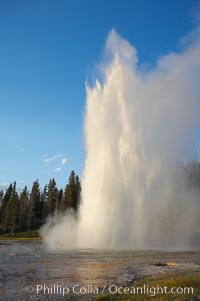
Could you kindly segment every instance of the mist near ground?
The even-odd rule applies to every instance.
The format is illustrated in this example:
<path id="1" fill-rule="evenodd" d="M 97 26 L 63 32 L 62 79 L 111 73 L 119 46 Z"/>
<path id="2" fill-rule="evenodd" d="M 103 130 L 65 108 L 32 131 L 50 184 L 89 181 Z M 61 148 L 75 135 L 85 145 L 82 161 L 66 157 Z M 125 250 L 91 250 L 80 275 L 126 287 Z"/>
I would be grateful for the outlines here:
<path id="1" fill-rule="evenodd" d="M 102 81 L 97 81 L 93 87 L 86 85 L 85 132 L 86 160 L 82 182 L 82 199 L 78 217 L 69 212 L 64 216 L 51 218 L 42 229 L 41 233 L 48 248 L 53 249 L 78 248 L 121 248 L 144 249 L 153 248 L 194 249 L 200 247 L 200 201 L 199 192 L 195 189 L 189 189 L 185 183 L 185 175 L 180 167 L 180 163 L 194 158 L 196 153 L 195 142 L 195 132 L 199 126 L 200 82 L 200 39 L 197 29 L 185 39 L 187 45 L 178 53 L 172 52 L 158 59 L 154 67 L 150 69 L 143 68 L 139 65 L 137 51 L 129 42 L 125 40 L 112 30 L 108 35 L 105 47 L 105 58 L 100 67 Z"/>

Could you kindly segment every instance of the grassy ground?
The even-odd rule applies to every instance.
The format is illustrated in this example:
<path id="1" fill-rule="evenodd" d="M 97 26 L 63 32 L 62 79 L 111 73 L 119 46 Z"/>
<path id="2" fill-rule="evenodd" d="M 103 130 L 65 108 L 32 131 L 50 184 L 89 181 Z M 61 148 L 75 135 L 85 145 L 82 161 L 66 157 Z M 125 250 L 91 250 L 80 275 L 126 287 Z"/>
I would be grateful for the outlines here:
<path id="1" fill-rule="evenodd" d="M 165 294 L 158 294 L 154 296 L 151 296 L 147 294 L 143 295 L 135 295 L 131 294 L 115 295 L 107 294 L 109 295 L 98 296 L 94 301 L 122 301 L 120 300 L 127 301 L 147 301 L 151 300 L 162 301 L 190 301 L 188 300 L 195 301 L 200 300 L 200 270 L 195 270 L 197 271 L 192 271 L 166 275 L 159 276 L 155 276 L 147 277 L 142 280 L 137 282 L 130 285 L 130 287 L 141 287 L 145 284 L 146 286 L 153 287 L 158 287 L 156 286 L 162 287 L 167 286 L 168 291 L 174 287 L 178 288 L 191 287 L 193 288 L 194 292 L 193 294 L 171 294 L 173 293 Z"/>
<path id="2" fill-rule="evenodd" d="M 20 240 L 24 241 L 31 240 L 41 240 L 41 238 L 38 231 L 25 231 L 23 232 L 18 232 L 11 234 L 12 233 L 4 234 L 0 235 L 0 240 Z"/>

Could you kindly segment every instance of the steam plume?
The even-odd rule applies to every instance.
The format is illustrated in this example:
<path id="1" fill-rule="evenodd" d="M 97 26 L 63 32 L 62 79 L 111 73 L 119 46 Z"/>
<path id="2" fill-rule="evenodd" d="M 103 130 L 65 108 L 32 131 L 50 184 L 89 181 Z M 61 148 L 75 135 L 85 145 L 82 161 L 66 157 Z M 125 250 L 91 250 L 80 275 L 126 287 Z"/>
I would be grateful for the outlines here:
<path id="1" fill-rule="evenodd" d="M 139 70 L 136 49 L 123 39 L 113 29 L 108 36 L 106 46 L 106 51 L 112 59 L 106 64 L 104 72 L 104 80 L 101 84 L 97 79 L 94 87 L 86 87 L 87 95 L 85 121 L 85 133 L 86 155 L 84 174 L 82 182 L 82 204 L 80 210 L 80 216 L 78 221 L 68 216 L 58 220 L 55 226 L 48 224 L 42 229 L 47 245 L 51 248 L 61 247 L 65 248 L 76 247 L 99 247 L 154 248 L 158 247 L 181 248 L 195 247 L 200 245 L 198 239 L 200 232 L 200 225 L 199 216 L 200 202 L 197 198 L 195 191 L 188 191 L 184 185 L 184 179 L 178 166 L 178 162 L 193 158 L 195 151 L 194 134 L 199 122 L 200 78 L 200 41 L 198 35 L 182 53 L 171 53 L 159 59 L 153 70 L 146 72 Z"/>

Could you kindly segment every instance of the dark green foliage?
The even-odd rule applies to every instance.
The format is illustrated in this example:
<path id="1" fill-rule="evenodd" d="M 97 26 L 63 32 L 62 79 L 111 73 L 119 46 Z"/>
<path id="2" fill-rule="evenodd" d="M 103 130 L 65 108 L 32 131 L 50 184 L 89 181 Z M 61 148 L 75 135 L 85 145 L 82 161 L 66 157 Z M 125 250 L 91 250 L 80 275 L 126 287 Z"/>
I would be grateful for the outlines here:
<path id="1" fill-rule="evenodd" d="M 28 214 L 29 197 L 26 185 L 25 187 L 20 195 L 19 204 L 19 229 L 23 230 L 27 230 Z"/>
<path id="2" fill-rule="evenodd" d="M 3 200 L 2 209 L 2 224 L 5 230 L 6 231 L 10 231 L 11 233 L 15 233 L 13 232 L 18 229 L 19 211 L 19 197 L 16 191 L 16 182 L 14 182 L 13 186 L 11 183 L 10 185 L 6 192 Z"/>
<path id="3" fill-rule="evenodd" d="M 42 217 L 42 223 L 44 223 L 48 215 L 48 190 L 47 185 L 45 185 L 43 191 L 41 195 L 41 201 Z"/>
<path id="4" fill-rule="evenodd" d="M 26 186 L 25 186 L 23 190 L 19 195 L 16 189 L 16 182 L 10 184 L 5 193 L 0 190 L 0 233 L 9 233 L 13 234 L 18 231 L 27 231 L 39 229 L 44 224 L 47 217 L 56 213 L 65 211 L 66 210 L 72 208 L 76 211 L 78 210 L 80 200 L 81 186 L 79 178 L 73 170 L 70 175 L 68 184 L 66 186 L 64 193 L 62 189 L 58 189 L 54 178 L 50 180 L 48 185 L 46 185 L 41 191 L 38 180 L 34 181 L 30 194 Z"/>
<path id="5" fill-rule="evenodd" d="M 76 211 L 78 208 L 80 200 L 81 185 L 80 182 L 78 175 L 77 177 L 74 171 L 72 171 L 69 178 L 69 182 L 66 186 L 64 196 L 63 208 L 67 208 L 71 207 Z"/>
<path id="6" fill-rule="evenodd" d="M 57 198 L 58 190 L 56 186 L 56 181 L 55 183 L 54 177 L 53 179 L 49 181 L 48 190 L 48 197 L 47 201 L 48 215 L 54 213 L 54 212 L 56 208 L 56 202 Z"/>
<path id="7" fill-rule="evenodd" d="M 0 223 L 2 223 L 2 208 L 4 194 L 2 189 L 0 192 Z"/>
<path id="8" fill-rule="evenodd" d="M 62 211 L 62 207 L 63 195 L 63 189 L 59 189 L 61 190 L 58 190 L 56 201 L 56 211 L 58 212 Z"/>
<path id="9" fill-rule="evenodd" d="M 36 180 L 33 184 L 30 196 L 28 207 L 28 219 L 27 223 L 28 229 L 29 230 L 37 229 L 40 225 L 41 215 L 40 205 L 41 195 L 38 180 Z"/>
<path id="10" fill-rule="evenodd" d="M 6 222 L 5 224 L 6 214 L 6 207 L 11 197 L 12 192 L 13 188 L 11 183 L 6 191 L 2 201 L 1 208 L 1 215 L 2 213 L 1 220 L 4 227 L 5 229 L 6 227 Z"/>

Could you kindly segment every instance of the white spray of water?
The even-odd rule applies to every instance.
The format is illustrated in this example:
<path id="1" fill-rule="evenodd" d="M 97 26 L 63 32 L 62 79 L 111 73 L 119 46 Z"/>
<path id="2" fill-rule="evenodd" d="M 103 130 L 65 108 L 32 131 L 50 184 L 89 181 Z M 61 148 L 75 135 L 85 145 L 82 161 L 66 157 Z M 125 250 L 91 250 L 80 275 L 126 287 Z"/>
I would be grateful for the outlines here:
<path id="1" fill-rule="evenodd" d="M 154 69 L 147 72 L 141 72 L 137 65 L 138 61 L 136 50 L 113 30 L 108 36 L 106 47 L 106 51 L 112 59 L 105 67 L 103 84 L 97 81 L 93 88 L 86 86 L 87 94 L 85 125 L 86 160 L 82 184 L 82 203 L 78 221 L 69 215 L 57 220 L 55 224 L 47 223 L 42 231 L 45 240 L 49 248 L 93 247 L 98 248 L 116 247 L 135 248 L 154 248 L 159 247 L 182 248 L 199 245 L 200 226 L 199 217 L 200 202 L 197 198 L 195 191 L 190 192 L 185 189 L 178 164 L 181 160 L 190 159 L 195 154 L 194 133 L 198 125 L 200 92 L 200 45 L 198 36 L 182 54 L 172 53 L 158 60 Z"/>

